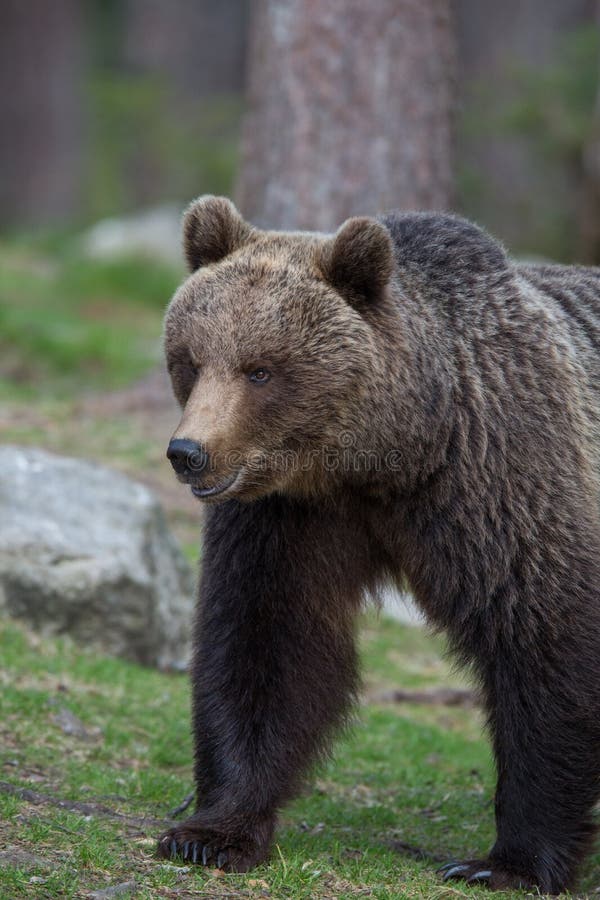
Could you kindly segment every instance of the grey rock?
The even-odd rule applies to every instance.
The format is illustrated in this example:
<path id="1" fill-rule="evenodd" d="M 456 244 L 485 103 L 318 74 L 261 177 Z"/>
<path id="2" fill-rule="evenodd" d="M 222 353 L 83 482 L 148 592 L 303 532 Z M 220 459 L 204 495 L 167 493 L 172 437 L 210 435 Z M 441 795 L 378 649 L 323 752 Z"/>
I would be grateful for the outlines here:
<path id="1" fill-rule="evenodd" d="M 164 262 L 182 268 L 183 262 L 180 237 L 181 225 L 181 209 L 173 206 L 162 206 L 137 213 L 126 217 L 105 219 L 98 222 L 86 231 L 81 238 L 82 249 L 88 256 L 98 259 L 111 259 L 126 255 L 138 255 L 160 259 Z"/>
<path id="2" fill-rule="evenodd" d="M 90 900 L 108 900 L 108 898 L 119 897 L 127 895 L 131 896 L 137 893 L 138 887 L 137 883 L 133 880 L 125 882 L 92 892 L 89 894 Z"/>
<path id="3" fill-rule="evenodd" d="M 411 595 L 405 592 L 400 592 L 390 584 L 380 591 L 379 597 L 384 613 L 389 616 L 405 624 L 421 627 L 425 624 L 425 619 L 423 614 L 416 605 Z"/>
<path id="4" fill-rule="evenodd" d="M 76 716 L 67 707 L 61 707 L 58 712 L 51 716 L 51 721 L 63 731 L 66 735 L 88 741 L 95 735 L 86 728 L 82 721 Z M 100 733 L 96 730 L 95 734 Z"/>
<path id="5" fill-rule="evenodd" d="M 32 868 L 48 869 L 53 867 L 52 863 L 42 857 L 19 848 L 12 847 L 5 850 L 0 851 L 0 868 L 7 867 L 13 867 L 27 871 Z"/>
<path id="6" fill-rule="evenodd" d="M 56 456 L 37 449 L 0 446 L 0 614 L 9 615 L 48 635 L 69 634 L 79 642 L 111 654 L 163 668 L 184 667 L 188 654 L 194 577 L 169 530 L 157 500 L 148 488 L 104 467 L 89 462 Z"/>

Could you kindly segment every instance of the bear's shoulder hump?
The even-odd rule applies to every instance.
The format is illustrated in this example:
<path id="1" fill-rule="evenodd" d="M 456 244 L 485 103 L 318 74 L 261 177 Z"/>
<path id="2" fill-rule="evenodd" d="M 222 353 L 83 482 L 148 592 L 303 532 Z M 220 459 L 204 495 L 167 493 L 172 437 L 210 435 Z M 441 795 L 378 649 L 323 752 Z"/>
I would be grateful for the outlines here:
<path id="1" fill-rule="evenodd" d="M 460 216 L 436 212 L 422 212 L 410 213 L 392 212 L 379 218 L 389 231 L 393 241 L 396 263 L 401 268 L 420 269 L 428 278 L 446 280 L 450 277 L 460 278 L 500 274 L 510 269 L 510 263 L 503 246 L 483 229 Z"/>

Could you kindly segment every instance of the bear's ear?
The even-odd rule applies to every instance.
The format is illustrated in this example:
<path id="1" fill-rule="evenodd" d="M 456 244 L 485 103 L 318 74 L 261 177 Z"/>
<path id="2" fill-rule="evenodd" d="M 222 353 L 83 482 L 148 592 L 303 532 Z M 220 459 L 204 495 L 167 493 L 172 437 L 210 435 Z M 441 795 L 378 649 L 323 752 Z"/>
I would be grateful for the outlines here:
<path id="1" fill-rule="evenodd" d="M 244 220 L 232 202 L 228 198 L 205 195 L 195 200 L 185 212 L 183 220 L 183 242 L 185 258 L 192 272 L 204 265 L 221 260 L 243 244 L 250 234 L 252 229 Z"/>
<path id="2" fill-rule="evenodd" d="M 319 265 L 326 280 L 352 302 L 361 304 L 376 299 L 389 281 L 393 268 L 393 249 L 391 237 L 387 229 L 374 219 L 366 217 L 355 217 L 347 220 L 321 250 Z"/>

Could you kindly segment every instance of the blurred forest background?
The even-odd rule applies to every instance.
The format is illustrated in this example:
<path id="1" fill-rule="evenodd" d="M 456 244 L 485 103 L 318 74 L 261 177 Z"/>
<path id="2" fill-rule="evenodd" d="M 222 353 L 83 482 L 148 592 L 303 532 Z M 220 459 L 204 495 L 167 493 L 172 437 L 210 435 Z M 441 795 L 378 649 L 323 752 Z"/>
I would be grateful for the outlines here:
<path id="1" fill-rule="evenodd" d="M 146 480 L 159 491 L 174 519 L 198 514 L 172 480 L 162 454 L 177 415 L 161 366 L 160 336 L 163 308 L 184 272 L 178 247 L 181 209 L 197 194 L 209 192 L 233 195 L 245 215 L 260 226 L 333 229 L 349 214 L 373 214 L 389 208 L 443 208 L 457 210 L 486 226 L 516 255 L 600 263 L 600 3 L 592 0 L 310 0 L 3 0 L 0 9 L 0 427 L 1 438 L 106 461 Z"/>
<path id="2" fill-rule="evenodd" d="M 247 196 L 278 176 L 275 144 L 297 147 L 302 138 L 297 121 L 302 103 L 310 103 L 309 117 L 318 118 L 322 139 L 313 156 L 288 154 L 286 166 L 305 166 L 304 178 L 322 181 L 324 175 L 310 165 L 322 149 L 321 166 L 338 174 L 337 194 L 367 193 L 387 208 L 424 205 L 456 208 L 490 228 L 516 253 L 539 254 L 569 260 L 599 261 L 598 233 L 600 166 L 597 152 L 599 64 L 596 0 L 380 0 L 369 2 L 267 0 L 55 0 L 4 0 L 0 10 L 0 65 L 2 69 L 0 167 L 0 225 L 7 234 L 29 229 L 73 228 L 105 217 L 164 204 L 182 204 L 201 192 L 239 193 L 240 133 L 244 109 L 263 95 L 277 121 L 273 128 L 268 115 L 260 119 L 263 134 L 245 135 L 261 152 L 259 158 L 244 154 L 251 184 L 240 191 L 250 216 L 264 202 Z M 353 181 L 338 159 L 345 153 L 335 134 L 355 135 L 356 157 L 372 164 L 368 177 Z M 393 168 L 411 170 L 416 150 L 426 170 L 411 179 Z M 385 107 L 373 132 L 373 105 Z M 381 145 L 379 154 L 363 154 L 368 144 Z M 369 73 L 378 70 L 378 84 L 369 84 Z M 285 91 L 289 68 L 295 83 Z M 362 91 L 351 83 L 362 75 Z"/>

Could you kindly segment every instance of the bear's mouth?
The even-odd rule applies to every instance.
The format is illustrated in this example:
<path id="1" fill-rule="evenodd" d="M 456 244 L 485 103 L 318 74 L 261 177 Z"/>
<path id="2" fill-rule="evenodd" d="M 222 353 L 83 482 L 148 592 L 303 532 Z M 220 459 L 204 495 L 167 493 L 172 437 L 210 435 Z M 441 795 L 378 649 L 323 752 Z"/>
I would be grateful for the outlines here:
<path id="1" fill-rule="evenodd" d="M 240 470 L 222 481 L 214 485 L 204 487 L 198 484 L 189 485 L 194 496 L 200 499 L 205 499 L 212 498 L 224 493 L 234 486 L 240 475 Z"/>

